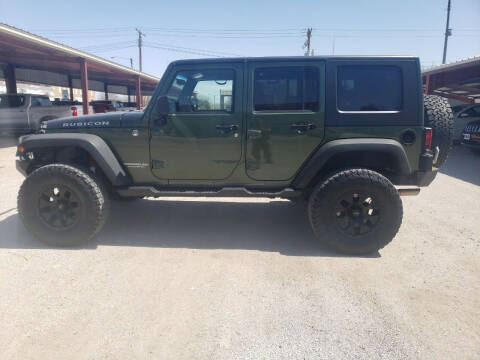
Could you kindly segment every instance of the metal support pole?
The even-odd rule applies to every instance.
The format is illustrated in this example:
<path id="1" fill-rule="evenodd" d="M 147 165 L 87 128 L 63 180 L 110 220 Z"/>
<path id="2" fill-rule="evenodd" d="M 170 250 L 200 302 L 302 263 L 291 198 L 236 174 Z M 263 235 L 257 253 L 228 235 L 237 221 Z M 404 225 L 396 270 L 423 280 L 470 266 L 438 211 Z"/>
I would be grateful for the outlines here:
<path id="1" fill-rule="evenodd" d="M 430 75 L 426 75 L 425 89 L 424 91 L 425 95 L 427 95 L 431 94 L 431 90 Z"/>
<path id="2" fill-rule="evenodd" d="M 131 101 L 131 90 L 130 86 L 127 86 L 127 89 L 128 103 L 132 102 Z"/>
<path id="3" fill-rule="evenodd" d="M 452 29 L 449 28 L 449 24 L 451 5 L 451 0 L 448 0 L 447 14 L 447 18 L 445 34 L 444 45 L 443 53 L 442 64 L 445 64 L 446 62 L 446 58 L 448 41 L 448 37 L 451 36 L 452 32 Z"/>
<path id="4" fill-rule="evenodd" d="M 73 83 L 71 75 L 68 75 L 68 79 L 69 91 L 70 101 L 74 101 L 73 87 Z"/>
<path id="5" fill-rule="evenodd" d="M 12 94 L 16 94 L 17 92 L 17 85 L 15 73 L 15 67 L 11 64 L 7 64 L 7 65 L 4 70 L 6 85 L 6 89 L 7 93 Z"/>
<path id="6" fill-rule="evenodd" d="M 136 28 L 136 30 L 138 33 L 138 39 L 139 57 L 139 71 L 142 72 L 142 44 L 143 46 L 142 37 L 146 35 L 138 28 Z"/>
<path id="7" fill-rule="evenodd" d="M 105 81 L 104 83 L 104 92 L 105 100 L 108 100 L 108 85 Z"/>
<path id="8" fill-rule="evenodd" d="M 82 58 L 80 65 L 82 95 L 83 107 L 83 114 L 86 115 L 89 113 L 89 108 L 88 87 L 88 64 L 86 60 Z"/>
<path id="9" fill-rule="evenodd" d="M 137 109 L 140 110 L 142 106 L 142 102 L 141 85 L 141 79 L 139 75 L 136 80 L 136 97 Z"/>

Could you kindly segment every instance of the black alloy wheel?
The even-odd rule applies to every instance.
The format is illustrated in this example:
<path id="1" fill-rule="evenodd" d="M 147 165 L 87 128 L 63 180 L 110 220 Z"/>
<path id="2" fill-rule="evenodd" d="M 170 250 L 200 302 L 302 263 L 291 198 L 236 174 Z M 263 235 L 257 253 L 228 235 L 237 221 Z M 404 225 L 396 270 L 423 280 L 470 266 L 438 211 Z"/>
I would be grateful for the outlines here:
<path id="1" fill-rule="evenodd" d="M 380 218 L 380 210 L 374 199 L 373 195 L 367 193 L 347 192 L 337 200 L 337 206 L 333 209 L 336 219 L 336 223 L 340 230 L 346 234 L 352 236 L 364 235 L 372 231 L 379 222 Z"/>
<path id="2" fill-rule="evenodd" d="M 49 228 L 56 230 L 67 230 L 75 225 L 79 218 L 80 207 L 81 205 L 78 196 L 68 187 L 61 185 L 54 185 L 44 190 L 41 194 L 38 201 L 38 213 L 40 217 Z"/>

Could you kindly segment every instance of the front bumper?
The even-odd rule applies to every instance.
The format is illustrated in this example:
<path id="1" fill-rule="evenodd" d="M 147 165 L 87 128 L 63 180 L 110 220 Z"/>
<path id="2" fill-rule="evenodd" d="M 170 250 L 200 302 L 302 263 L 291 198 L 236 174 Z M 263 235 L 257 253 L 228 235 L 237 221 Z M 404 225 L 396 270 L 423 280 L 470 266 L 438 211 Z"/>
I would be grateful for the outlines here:
<path id="1" fill-rule="evenodd" d="M 16 168 L 20 173 L 26 177 L 27 177 L 28 173 L 27 171 L 29 166 L 29 162 L 27 160 L 17 159 L 16 162 Z"/>
<path id="2" fill-rule="evenodd" d="M 466 147 L 476 149 L 480 149 L 480 141 L 464 141 L 466 140 L 462 141 L 462 145 Z"/>

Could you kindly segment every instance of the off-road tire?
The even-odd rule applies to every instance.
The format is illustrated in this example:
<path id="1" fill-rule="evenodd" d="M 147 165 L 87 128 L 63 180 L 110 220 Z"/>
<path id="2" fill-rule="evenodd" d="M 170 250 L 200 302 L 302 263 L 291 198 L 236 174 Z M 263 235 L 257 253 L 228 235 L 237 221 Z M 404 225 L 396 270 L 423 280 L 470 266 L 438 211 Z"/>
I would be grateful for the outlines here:
<path id="1" fill-rule="evenodd" d="M 109 208 L 109 199 L 102 183 L 86 170 L 65 164 L 51 164 L 39 168 L 31 173 L 25 180 L 21 186 L 17 201 L 19 214 L 26 228 L 42 242 L 55 246 L 72 246 L 81 244 L 91 239 L 104 225 L 108 216 Z M 42 216 L 46 217 L 41 206 L 47 201 L 47 209 L 49 201 L 57 201 L 54 194 L 46 201 L 45 194 L 56 188 L 65 189 L 64 193 L 71 193 L 68 197 L 76 200 L 77 205 L 72 207 L 76 214 L 71 221 L 73 225 L 64 229 L 57 216 L 52 226 Z M 46 209 L 50 212 L 58 210 Z M 57 224 L 61 228 L 53 228 Z"/>
<path id="2" fill-rule="evenodd" d="M 387 245 L 394 238 L 402 222 L 403 210 L 402 203 L 398 193 L 393 185 L 387 178 L 376 172 L 365 169 L 348 169 L 336 173 L 315 188 L 309 200 L 308 215 L 314 233 L 321 242 L 338 251 L 349 254 L 366 254 L 375 252 Z M 350 207 L 358 205 L 361 209 L 361 218 L 342 218 L 340 215 L 347 216 L 350 211 L 342 201 L 346 197 Z M 361 219 L 360 228 L 367 233 L 350 235 L 338 224 L 343 222 L 355 224 L 349 231 L 357 232 L 355 228 Z M 372 201 L 367 206 L 363 205 L 369 197 Z M 375 219 L 375 224 L 368 224 Z M 372 215 L 368 212 L 372 209 Z"/>
<path id="3" fill-rule="evenodd" d="M 454 120 L 452 111 L 447 99 L 436 95 L 424 95 L 424 123 L 425 127 L 431 127 L 433 130 L 433 141 L 432 145 L 434 150 L 437 145 L 440 151 L 437 162 L 435 166 L 439 167 L 444 164 L 451 149 L 452 145 Z"/>

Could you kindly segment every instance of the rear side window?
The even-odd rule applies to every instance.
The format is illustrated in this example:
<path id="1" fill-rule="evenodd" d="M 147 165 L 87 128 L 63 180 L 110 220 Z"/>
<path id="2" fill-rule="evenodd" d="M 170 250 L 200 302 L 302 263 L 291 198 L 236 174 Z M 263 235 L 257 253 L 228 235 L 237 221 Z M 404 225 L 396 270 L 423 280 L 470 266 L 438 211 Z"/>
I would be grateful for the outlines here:
<path id="1" fill-rule="evenodd" d="M 319 73 L 317 68 L 300 66 L 293 66 L 289 67 L 260 68 L 255 70 L 254 79 L 254 111 L 310 111 L 317 112 L 319 109 Z"/>
<path id="2" fill-rule="evenodd" d="M 337 80 L 337 105 L 339 110 L 344 111 L 398 111 L 402 109 L 402 75 L 401 70 L 398 66 L 381 65 L 348 65 L 338 67 Z"/>
<path id="3" fill-rule="evenodd" d="M 31 106 L 33 107 L 42 106 L 50 106 L 52 105 L 49 99 L 50 98 L 42 97 L 38 97 L 32 96 L 31 102 Z"/>
<path id="4" fill-rule="evenodd" d="M 24 106 L 25 102 L 25 97 L 20 95 L 0 95 L 0 108 L 15 108 Z"/>

